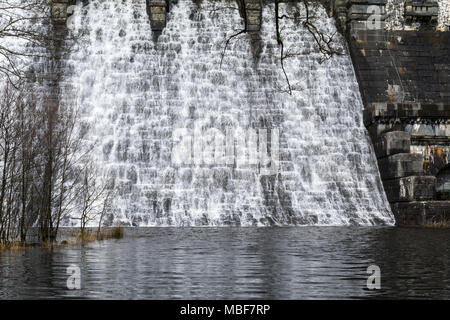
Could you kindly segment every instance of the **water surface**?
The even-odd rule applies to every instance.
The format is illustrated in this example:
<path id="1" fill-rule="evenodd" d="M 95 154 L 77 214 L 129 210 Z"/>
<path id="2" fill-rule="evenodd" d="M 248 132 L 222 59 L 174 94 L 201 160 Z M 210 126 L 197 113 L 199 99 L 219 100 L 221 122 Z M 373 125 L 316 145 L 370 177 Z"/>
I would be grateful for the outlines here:
<path id="1" fill-rule="evenodd" d="M 103 241 L 81 246 L 58 247 L 51 250 L 32 247 L 20 252 L 3 252 L 0 256 L 0 299 L 82 298 L 97 299 L 323 299 L 350 298 L 450 298 L 450 281 L 449 254 L 450 230 L 354 227 L 292 227 L 272 228 L 149 228 L 145 237 Z M 82 290 L 68 290 L 66 286 L 67 277 L 66 270 L 73 263 L 81 268 Z M 374 264 L 381 268 L 381 290 L 367 290 L 367 267 Z"/>

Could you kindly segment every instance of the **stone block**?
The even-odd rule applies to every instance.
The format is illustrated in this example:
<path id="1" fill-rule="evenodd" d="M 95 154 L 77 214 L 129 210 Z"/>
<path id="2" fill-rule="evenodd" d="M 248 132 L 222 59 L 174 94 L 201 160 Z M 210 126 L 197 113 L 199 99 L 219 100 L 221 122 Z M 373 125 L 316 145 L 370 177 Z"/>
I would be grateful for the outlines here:
<path id="1" fill-rule="evenodd" d="M 356 14 L 363 14 L 367 15 L 367 17 L 373 14 L 373 8 L 371 8 L 371 5 L 365 5 L 355 4 L 357 5 L 353 5 L 348 9 L 348 13 L 349 15 Z M 384 6 L 380 6 L 379 9 L 379 14 L 383 14 L 385 13 L 385 9 Z"/>
<path id="2" fill-rule="evenodd" d="M 166 1 L 162 0 L 150 0 L 148 3 L 148 12 L 152 30 L 155 31 L 160 31 L 164 29 L 166 25 L 166 20 L 167 6 Z"/>
<path id="3" fill-rule="evenodd" d="M 150 9 L 150 13 L 153 14 L 165 14 L 166 12 L 166 10 L 164 6 L 151 6 Z"/>
<path id="4" fill-rule="evenodd" d="M 438 196 L 439 200 L 440 199 L 450 200 L 450 167 L 446 167 L 446 168 L 440 170 L 437 176 L 436 189 Z"/>
<path id="5" fill-rule="evenodd" d="M 349 7 L 355 4 L 359 4 L 374 5 L 386 5 L 387 1 L 388 0 L 347 0 L 346 2 L 348 7 Z"/>
<path id="6" fill-rule="evenodd" d="M 391 204 L 391 208 L 398 226 L 424 226 L 431 223 L 440 222 L 450 222 L 450 201 L 419 201 L 417 202 L 400 202 Z"/>
<path id="7" fill-rule="evenodd" d="M 378 118 L 394 118 L 398 119 L 417 118 L 425 118 L 434 121 L 450 119 L 450 104 L 436 103 L 432 104 L 414 103 L 395 103 L 378 102 L 374 103 L 371 103 L 366 106 L 363 112 L 364 125 L 368 126 Z"/>
<path id="8" fill-rule="evenodd" d="M 377 158 L 380 158 L 400 153 L 410 153 L 411 138 L 410 133 L 402 131 L 392 131 L 381 134 L 380 138 L 376 141 L 374 146 Z"/>
<path id="9" fill-rule="evenodd" d="M 428 4 L 427 2 L 421 3 L 415 3 L 412 1 L 407 1 L 405 4 L 405 9 L 404 14 L 406 17 L 411 16 L 429 16 L 427 17 L 433 16 L 437 16 L 438 14 L 439 6 L 438 8 L 438 3 L 429 2 Z"/>
<path id="10" fill-rule="evenodd" d="M 370 23 L 367 21 L 351 20 L 348 24 L 348 25 L 352 31 L 352 32 L 357 31 L 363 31 L 368 30 L 372 31 L 377 30 L 381 30 L 385 28 L 385 21 L 381 21 L 377 24 Z"/>
<path id="11" fill-rule="evenodd" d="M 246 4 L 245 5 L 247 10 L 254 10 L 258 11 L 261 10 L 261 1 L 259 0 L 246 0 Z"/>
<path id="12" fill-rule="evenodd" d="M 247 21 L 248 25 L 258 25 L 259 27 L 261 17 L 258 15 L 248 15 L 247 17 Z"/>
<path id="13" fill-rule="evenodd" d="M 166 17 L 164 13 L 160 14 L 162 13 L 155 13 L 157 14 L 152 14 L 152 21 L 154 21 L 160 23 L 165 23 L 165 21 Z"/>
<path id="14" fill-rule="evenodd" d="M 246 0 L 245 2 L 247 31 L 248 31 L 252 32 L 259 31 L 261 26 L 262 6 L 262 1 L 260 0 Z"/>
<path id="15" fill-rule="evenodd" d="M 252 32 L 256 32 L 260 30 L 260 25 L 258 24 L 248 24 L 247 27 L 247 31 Z"/>
<path id="16" fill-rule="evenodd" d="M 68 16 L 67 14 L 67 10 L 68 4 L 64 3 L 53 3 L 52 6 L 51 10 L 51 14 L 53 21 L 58 22 L 64 22 L 66 21 Z"/>
<path id="17" fill-rule="evenodd" d="M 399 202 L 420 201 L 431 200 L 435 199 L 435 193 L 436 177 L 432 176 L 411 176 L 390 180 L 383 181 L 384 188 L 389 202 Z"/>
<path id="18" fill-rule="evenodd" d="M 412 176 L 419 176 L 424 175 L 423 162 L 423 156 L 420 154 L 403 153 L 399 153 L 394 155 L 379 159 L 378 162 L 380 173 L 382 180 L 394 179 L 403 177 Z"/>
<path id="19" fill-rule="evenodd" d="M 149 0 L 149 6 L 152 7 L 150 6 L 166 7 L 167 5 L 166 1 L 164 0 Z"/>

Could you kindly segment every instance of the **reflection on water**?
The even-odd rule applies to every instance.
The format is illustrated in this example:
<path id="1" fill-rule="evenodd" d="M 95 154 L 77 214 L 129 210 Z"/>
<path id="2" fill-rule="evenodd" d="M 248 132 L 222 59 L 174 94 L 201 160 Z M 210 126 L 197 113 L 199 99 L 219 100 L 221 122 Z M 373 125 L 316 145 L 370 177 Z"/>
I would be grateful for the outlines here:
<path id="1" fill-rule="evenodd" d="M 313 298 L 450 298 L 450 270 L 447 266 L 449 261 L 450 230 L 343 227 L 293 227 L 289 228 L 153 228 L 148 237 L 114 240 L 92 243 L 85 246 L 58 247 L 52 250 L 33 248 L 17 252 L 4 252 L 0 254 L 0 299 L 49 298 L 159 299 L 296 299 Z M 68 290 L 66 286 L 67 268 L 71 263 L 81 267 L 82 290 Z M 381 290 L 367 290 L 367 267 L 374 264 L 381 268 Z"/>

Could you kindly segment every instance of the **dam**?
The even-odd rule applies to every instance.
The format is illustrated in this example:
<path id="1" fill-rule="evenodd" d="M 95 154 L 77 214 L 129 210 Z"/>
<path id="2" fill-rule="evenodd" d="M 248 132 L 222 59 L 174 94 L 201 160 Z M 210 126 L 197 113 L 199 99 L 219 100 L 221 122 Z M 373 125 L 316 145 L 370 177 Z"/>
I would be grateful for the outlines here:
<path id="1" fill-rule="evenodd" d="M 227 1 L 179 1 L 169 5 L 166 22 L 150 22 L 146 1 L 91 1 L 75 5 L 69 32 L 82 35 L 74 49 L 62 61 L 61 95 L 63 103 L 75 103 L 81 110 L 82 121 L 89 127 L 87 143 L 97 143 L 92 152 L 96 164 L 112 173 L 118 190 L 110 220 L 134 226 L 159 225 L 267 225 L 278 224 L 361 225 L 392 224 L 393 220 L 377 169 L 375 156 L 362 116 L 363 105 L 349 54 L 336 55 L 322 63 L 321 54 L 315 51 L 312 35 L 291 21 L 283 21 L 285 50 L 296 54 L 285 60 L 285 70 L 292 83 L 292 94 L 287 93 L 286 82 L 280 63 L 273 18 L 274 4 L 260 6 L 260 30 L 243 33 L 230 41 L 225 49 L 225 39 L 246 25 L 237 9 L 229 9 Z M 241 128 L 245 147 L 251 143 L 247 129 L 272 131 L 279 130 L 279 164 L 276 171 L 264 176 L 262 164 L 239 164 L 233 160 L 226 164 L 209 164 L 204 161 L 192 164 L 173 163 L 173 148 L 177 146 L 171 134 L 177 130 L 198 131 L 206 144 L 215 142 L 206 140 L 211 130 L 219 131 L 224 135 L 228 128 Z M 328 17 L 324 8 L 317 9 L 319 28 L 337 34 L 336 44 L 344 51 L 344 38 L 336 33 L 334 19 Z M 302 4 L 281 4 L 286 14 L 294 14 Z M 208 150 L 192 148 L 188 151 L 207 157 Z M 257 143 L 260 148 L 263 141 L 260 135 Z"/>
<path id="2" fill-rule="evenodd" d="M 302 299 L 449 299 L 448 251 L 450 218 L 450 31 L 450 0 L 35 0 L 32 4 L 19 0 L 0 1 L 0 299 L 156 299 L 219 299 Z M 176 304 L 162 311 L 176 319 L 181 314 Z"/>
<path id="3" fill-rule="evenodd" d="M 15 231 L 25 237 L 29 228 L 39 227 L 43 237 L 54 237 L 59 227 L 98 226 L 179 226 L 394 225 L 423 225 L 447 222 L 449 209 L 449 62 L 448 1 L 341 0 L 337 1 L 228 1 L 92 0 L 88 1 L 54 0 L 48 8 L 49 16 L 35 25 L 49 35 L 45 42 L 23 45 L 35 57 L 27 70 L 28 91 L 40 107 L 31 110 L 30 126 L 37 118 L 42 120 L 28 144 L 45 146 L 28 161 L 5 157 L 5 168 L 14 168 L 19 160 L 22 178 L 12 169 L 9 182 L 23 192 L 0 196 L 9 204 L 11 225 L 23 225 Z M 21 42 L 6 42 L 20 49 Z M 27 66 L 27 56 L 19 61 Z"/>

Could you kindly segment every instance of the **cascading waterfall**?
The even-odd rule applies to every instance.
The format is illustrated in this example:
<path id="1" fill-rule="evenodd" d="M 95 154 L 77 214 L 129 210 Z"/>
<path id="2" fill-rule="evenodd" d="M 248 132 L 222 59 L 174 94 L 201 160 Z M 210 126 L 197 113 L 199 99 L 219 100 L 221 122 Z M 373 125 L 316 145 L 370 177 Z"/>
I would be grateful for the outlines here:
<path id="1" fill-rule="evenodd" d="M 315 52 L 312 36 L 302 27 L 283 20 L 284 45 L 299 54 L 285 61 L 287 74 L 296 90 L 290 95 L 283 91 L 286 81 L 280 65 L 280 50 L 276 42 L 272 4 L 265 5 L 259 42 L 246 33 L 232 40 L 221 61 L 226 38 L 244 26 L 238 11 L 229 9 L 212 10 L 212 2 L 179 1 L 171 7 L 166 27 L 158 37 L 152 32 L 146 11 L 146 0 L 90 0 L 89 4 L 76 10 L 73 32 L 85 31 L 65 64 L 62 99 L 80 108 L 82 123 L 89 131 L 86 145 L 94 143 L 93 162 L 113 175 L 118 192 L 114 199 L 109 220 L 139 226 L 168 225 L 303 225 L 392 224 L 393 220 L 380 180 L 374 154 L 362 122 L 362 103 L 349 55 L 335 56 L 319 65 L 320 55 Z M 276 174 L 263 175 L 261 166 L 255 164 L 243 166 L 225 163 L 175 163 L 172 158 L 175 145 L 172 134 L 183 128 L 186 133 L 201 132 L 194 139 L 207 138 L 212 129 L 225 134 L 228 127 L 246 133 L 250 129 L 267 129 L 268 136 L 279 130 L 279 166 Z M 321 9 L 320 27 L 331 32 L 335 31 L 334 22 Z M 282 4 L 282 9 L 288 11 L 301 4 Z M 243 135 L 248 145 L 252 135 Z M 209 151 L 198 150 L 203 155 Z M 204 147 L 211 147 L 211 140 Z"/>

